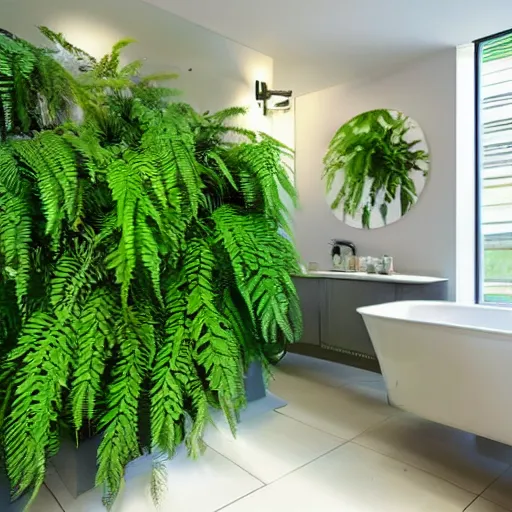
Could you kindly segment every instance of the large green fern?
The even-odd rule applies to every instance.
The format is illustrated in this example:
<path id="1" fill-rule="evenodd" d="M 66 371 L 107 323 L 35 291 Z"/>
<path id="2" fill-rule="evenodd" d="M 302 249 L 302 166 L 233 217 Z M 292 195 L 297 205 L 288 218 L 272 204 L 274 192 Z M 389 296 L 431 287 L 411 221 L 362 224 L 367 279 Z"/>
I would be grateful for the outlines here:
<path id="1" fill-rule="evenodd" d="M 245 403 L 243 374 L 253 360 L 265 361 L 266 350 L 298 339 L 301 329 L 300 307 L 290 275 L 298 271 L 294 246 L 278 234 L 279 228 L 289 232 L 288 213 L 282 203 L 282 194 L 296 198 L 283 158 L 290 151 L 273 138 L 231 125 L 232 118 L 245 112 L 237 107 L 209 115 L 196 113 L 188 104 L 164 102 L 173 91 L 153 84 L 169 75 L 142 77 L 140 61 L 119 68 L 120 51 L 128 41 L 120 42 L 107 57 L 97 61 L 65 41 L 63 36 L 43 27 L 41 32 L 87 67 L 86 72 L 73 77 L 45 50 L 0 34 L 0 395 L 0 440 L 15 497 L 31 489 L 33 498 L 44 480 L 47 459 L 58 450 L 60 438 L 70 429 L 79 443 L 90 434 L 103 436 L 98 452 L 97 483 L 105 487 L 105 505 L 111 507 L 122 485 L 126 465 L 148 448 L 156 456 L 152 490 L 157 494 L 164 486 L 162 453 L 170 458 L 182 442 L 193 457 L 204 451 L 203 433 L 211 420 L 211 407 L 222 409 L 234 431 L 237 415 Z M 70 100 L 80 103 L 84 118 L 78 123 L 69 116 Z M 33 94 L 40 94 L 47 106 L 42 114 L 33 110 Z"/>

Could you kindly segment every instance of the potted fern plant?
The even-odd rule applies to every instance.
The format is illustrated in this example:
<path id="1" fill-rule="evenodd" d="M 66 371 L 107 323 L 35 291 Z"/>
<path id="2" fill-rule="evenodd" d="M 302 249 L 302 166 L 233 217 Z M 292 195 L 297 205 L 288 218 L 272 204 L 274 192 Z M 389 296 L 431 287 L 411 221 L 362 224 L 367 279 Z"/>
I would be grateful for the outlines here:
<path id="1" fill-rule="evenodd" d="M 290 150 L 271 137 L 231 126 L 228 122 L 245 111 L 235 107 L 212 115 L 196 113 L 189 105 L 168 101 L 173 91 L 154 83 L 165 76 L 142 77 L 140 61 L 120 67 L 120 51 L 130 41 L 122 41 L 99 62 L 68 43 L 61 35 L 42 29 L 67 55 L 79 60 L 78 76 L 65 69 L 49 52 L 0 34 L 0 114 L 3 125 L 0 149 L 0 297 L 5 304 L 1 329 L 2 448 L 14 498 L 30 490 L 32 500 L 43 482 L 48 458 L 58 452 L 63 432 L 74 432 L 78 442 L 95 434 L 102 436 L 97 455 L 96 483 L 105 487 L 104 504 L 110 508 L 118 494 L 126 465 L 147 449 L 172 457 L 177 446 L 184 442 L 193 457 L 204 450 L 202 436 L 213 406 L 222 410 L 234 430 L 237 413 L 245 404 L 243 377 L 250 362 L 266 362 L 266 350 L 300 338 L 301 310 L 290 275 L 298 271 L 294 245 L 277 233 L 279 228 L 288 231 L 288 217 L 279 195 L 280 187 L 294 199 L 295 192 L 281 158 Z M 18 84 L 27 82 L 26 93 Z"/>

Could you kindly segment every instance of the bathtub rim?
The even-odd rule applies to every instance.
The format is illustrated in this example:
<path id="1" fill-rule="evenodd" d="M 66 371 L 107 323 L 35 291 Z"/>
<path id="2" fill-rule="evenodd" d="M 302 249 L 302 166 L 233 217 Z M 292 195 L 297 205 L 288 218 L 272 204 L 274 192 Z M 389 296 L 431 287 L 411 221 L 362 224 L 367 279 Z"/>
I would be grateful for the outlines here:
<path id="1" fill-rule="evenodd" d="M 419 325 L 426 325 L 437 326 L 461 330 L 463 329 L 473 332 L 512 336 L 512 325 L 510 330 L 497 329 L 491 328 L 477 327 L 459 323 L 449 323 L 445 321 L 433 321 L 421 320 L 410 318 L 405 318 L 402 316 L 389 314 L 379 313 L 379 311 L 385 310 L 396 304 L 409 305 L 438 305 L 450 308 L 457 307 L 469 308 L 476 307 L 480 309 L 503 311 L 503 308 L 489 305 L 465 304 L 446 301 L 439 301 L 417 300 L 415 301 L 393 301 L 380 304 L 359 307 L 355 310 L 364 318 L 365 316 L 382 319 L 393 320 Z"/>

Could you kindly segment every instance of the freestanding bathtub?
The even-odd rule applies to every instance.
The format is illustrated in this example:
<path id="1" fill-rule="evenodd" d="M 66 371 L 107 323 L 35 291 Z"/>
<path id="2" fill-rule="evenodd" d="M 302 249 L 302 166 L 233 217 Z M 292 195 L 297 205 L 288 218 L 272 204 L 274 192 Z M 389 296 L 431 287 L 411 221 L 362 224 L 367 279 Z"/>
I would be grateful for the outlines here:
<path id="1" fill-rule="evenodd" d="M 498 307 L 463 305 L 447 302 L 405 301 L 359 308 L 358 312 L 362 315 L 378 358 L 387 388 L 390 402 L 397 407 L 433 421 L 473 433 L 512 446 L 512 310 Z"/>

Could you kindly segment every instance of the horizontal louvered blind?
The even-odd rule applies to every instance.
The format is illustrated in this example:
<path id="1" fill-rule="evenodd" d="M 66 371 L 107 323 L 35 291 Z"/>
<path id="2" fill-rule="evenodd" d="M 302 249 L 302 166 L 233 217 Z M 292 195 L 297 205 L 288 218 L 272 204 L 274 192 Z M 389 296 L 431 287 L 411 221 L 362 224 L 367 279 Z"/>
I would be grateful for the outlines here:
<path id="1" fill-rule="evenodd" d="M 504 36 L 498 37 L 489 41 L 485 43 L 482 49 L 482 61 L 485 63 L 495 60 L 512 57 L 512 33 Z"/>
<path id="2" fill-rule="evenodd" d="M 512 34 L 489 41 L 482 45 L 480 68 L 480 117 L 481 177 L 480 226 L 484 252 L 482 265 L 484 286 L 483 297 L 485 302 L 512 304 Z"/>
<path id="3" fill-rule="evenodd" d="M 482 232 L 485 242 L 484 247 L 490 244 L 494 246 L 499 242 L 507 244 L 512 248 L 512 56 L 483 63 L 481 77 L 481 119 L 482 125 L 481 138 L 482 149 L 481 170 L 482 184 L 481 207 Z"/>

